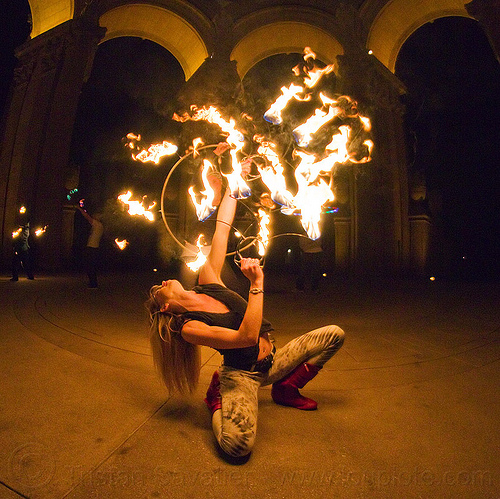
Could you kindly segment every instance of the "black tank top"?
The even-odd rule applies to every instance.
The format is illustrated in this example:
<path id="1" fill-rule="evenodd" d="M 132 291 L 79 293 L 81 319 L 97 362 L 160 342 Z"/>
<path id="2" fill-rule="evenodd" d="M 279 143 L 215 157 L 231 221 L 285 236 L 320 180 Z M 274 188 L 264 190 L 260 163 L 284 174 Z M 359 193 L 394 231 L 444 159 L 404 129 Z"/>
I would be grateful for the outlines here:
<path id="1" fill-rule="evenodd" d="M 229 312 L 221 313 L 214 313 L 198 311 L 190 311 L 182 314 L 182 322 L 185 323 L 191 320 L 198 320 L 210 326 L 219 326 L 237 330 L 241 324 L 247 307 L 247 301 L 242 298 L 239 294 L 219 284 L 211 283 L 210 284 L 198 285 L 193 288 L 196 293 L 205 294 L 214 298 L 224 304 L 229 310 Z M 259 344 L 257 341 L 256 345 L 250 347 L 229 349 L 217 349 L 224 356 L 224 365 L 243 370 L 250 370 L 257 360 L 259 352 Z M 273 328 L 270 322 L 263 318 L 260 330 L 260 334 L 273 331 Z"/>

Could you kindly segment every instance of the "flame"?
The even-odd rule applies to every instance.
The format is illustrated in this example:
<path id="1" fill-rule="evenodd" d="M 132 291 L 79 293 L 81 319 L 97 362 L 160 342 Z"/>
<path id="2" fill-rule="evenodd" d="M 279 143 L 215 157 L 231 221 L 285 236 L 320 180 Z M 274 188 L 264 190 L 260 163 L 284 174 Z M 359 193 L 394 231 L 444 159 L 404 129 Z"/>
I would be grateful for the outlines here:
<path id="1" fill-rule="evenodd" d="M 131 141 L 141 141 L 141 135 L 136 135 L 133 133 L 128 133 L 126 137 L 128 139 Z"/>
<path id="2" fill-rule="evenodd" d="M 114 241 L 120 250 L 124 250 L 129 244 L 129 243 L 126 239 L 120 240 L 117 238 L 116 237 Z"/>
<path id="3" fill-rule="evenodd" d="M 299 94 L 303 92 L 304 88 L 301 86 L 292 83 L 288 87 L 284 86 L 280 88 L 282 93 L 265 113 L 263 118 L 265 119 L 273 124 L 281 124 L 283 121 L 282 112 L 288 104 L 293 98 L 297 98 Z"/>
<path id="4" fill-rule="evenodd" d="M 185 122 L 189 120 L 196 121 L 206 121 L 219 126 L 226 136 L 226 142 L 231 147 L 230 151 L 232 171 L 228 174 L 225 174 L 228 180 L 231 196 L 237 199 L 245 198 L 251 195 L 251 191 L 241 175 L 242 171 L 241 164 L 237 157 L 238 152 L 243 148 L 245 141 L 244 135 L 237 129 L 235 120 L 232 118 L 228 121 L 222 117 L 220 113 L 214 106 L 199 108 L 192 106 L 193 113 L 191 117 L 186 113 L 182 116 L 174 114 L 173 118 L 178 121 Z"/>
<path id="5" fill-rule="evenodd" d="M 331 185 L 333 171 L 337 164 L 354 163 L 364 163 L 370 161 L 373 143 L 370 139 L 363 141 L 366 151 L 362 158 L 358 159 L 355 153 L 349 151 L 349 146 L 352 136 L 351 124 L 358 120 L 358 128 L 366 132 L 371 131 L 371 124 L 369 119 L 358 114 L 357 103 L 347 96 L 334 99 L 319 91 L 322 107 L 318 108 L 293 130 L 293 135 L 298 146 L 306 151 L 295 150 L 294 155 L 300 159 L 295 171 L 295 178 L 297 182 L 297 194 L 292 196 L 286 186 L 283 170 L 274 146 L 263 138 L 253 138 L 261 144 L 257 152 L 265 157 L 270 165 L 258 166 L 262 180 L 270 190 L 272 200 L 282 205 L 281 211 L 286 214 L 300 214 L 303 227 L 311 239 L 317 239 L 320 235 L 319 221 L 323 208 L 335 199 L 330 187 L 323 177 L 329 176 Z M 297 76 L 303 76 L 303 86 L 292 84 L 288 87 L 281 87 L 282 93 L 266 112 L 264 118 L 274 124 L 279 124 L 283 121 L 282 114 L 289 102 L 293 99 L 306 100 L 322 77 L 332 72 L 335 66 L 331 65 L 320 68 L 315 65 L 316 54 L 307 46 L 304 50 L 305 65 L 297 65 L 292 71 Z M 336 126 L 327 145 L 322 153 L 314 154 L 307 150 L 316 135 L 322 128 L 333 125 L 336 118 L 347 119 L 349 124 Z"/>
<path id="6" fill-rule="evenodd" d="M 251 195 L 251 191 L 242 176 L 242 166 L 240 162 L 237 158 L 237 149 L 231 149 L 230 152 L 231 160 L 232 172 L 226 175 L 225 175 L 228 180 L 229 189 L 232 197 L 236 199 L 241 199 L 249 197 Z"/>
<path id="7" fill-rule="evenodd" d="M 361 121 L 363 125 L 364 130 L 368 132 L 369 131 L 371 130 L 371 122 L 369 118 L 360 115 L 359 118 Z"/>
<path id="8" fill-rule="evenodd" d="M 36 230 L 35 231 L 35 236 L 39 237 L 40 236 L 44 233 L 45 233 L 48 226 L 47 225 L 43 227 Z"/>
<path id="9" fill-rule="evenodd" d="M 12 232 L 12 238 L 17 238 L 22 233 L 23 229 L 22 227 L 19 227 L 16 231 Z"/>
<path id="10" fill-rule="evenodd" d="M 146 196 L 143 196 L 142 201 L 130 200 L 133 194 L 130 190 L 125 193 L 119 195 L 117 199 L 128 206 L 128 213 L 133 216 L 143 216 L 151 222 L 154 221 L 154 215 L 150 210 L 156 206 L 156 201 L 146 207 L 144 206 Z"/>
<path id="11" fill-rule="evenodd" d="M 260 256 L 264 256 L 269 242 L 269 238 L 270 230 L 269 231 L 270 218 L 269 214 L 261 208 L 260 208 L 258 212 L 259 220 L 259 234 L 257 239 L 258 241 L 258 252 Z"/>
<path id="12" fill-rule="evenodd" d="M 334 71 L 334 65 L 330 64 L 322 68 L 315 66 L 314 65 L 312 69 L 308 69 L 306 66 L 303 68 L 306 76 L 304 78 L 304 84 L 309 88 L 313 88 L 320 80 L 324 75 L 329 74 Z M 311 59 L 314 61 L 316 59 L 316 55 L 310 47 L 305 47 L 304 52 L 303 50 L 304 56 L 303 57 L 306 63 Z"/>
<path id="13" fill-rule="evenodd" d="M 272 200 L 279 204 L 290 208 L 293 207 L 293 195 L 288 191 L 284 174 L 284 170 L 277 153 L 275 144 L 266 140 L 262 137 L 254 137 L 255 141 L 261 143 L 258 149 L 258 153 L 266 157 L 271 164 L 270 166 L 262 166 L 258 165 L 258 167 L 262 180 L 270 190 Z"/>
<path id="14" fill-rule="evenodd" d="M 215 211 L 216 207 L 214 203 L 215 194 L 208 180 L 208 173 L 214 166 L 206 159 L 203 160 L 202 180 L 205 190 L 201 192 L 202 198 L 200 202 L 197 201 L 193 186 L 189 187 L 188 191 L 195 208 L 198 219 L 202 221 L 206 219 Z"/>
<path id="15" fill-rule="evenodd" d="M 214 106 L 199 108 L 192 106 L 193 115 L 189 116 L 186 112 L 182 117 L 174 113 L 173 119 L 180 122 L 185 122 L 189 120 L 196 121 L 206 121 L 213 124 L 217 124 L 227 136 L 226 140 L 229 145 L 236 148 L 241 149 L 245 141 L 243 134 L 235 128 L 235 122 L 233 118 L 228 121 L 224 119 L 218 110 Z"/>
<path id="16" fill-rule="evenodd" d="M 19 210 L 19 213 L 22 214 L 26 213 L 26 208 L 25 206 L 21 206 Z"/>
<path id="17" fill-rule="evenodd" d="M 317 132 L 321 127 L 330 121 L 340 113 L 336 107 L 328 107 L 328 111 L 323 111 L 320 109 L 316 109 L 313 115 L 308 118 L 306 122 L 300 125 L 293 130 L 294 137 L 298 145 L 302 147 L 306 147 L 312 139 L 313 134 Z"/>
<path id="18" fill-rule="evenodd" d="M 296 160 L 295 173 L 296 191 L 289 189 L 278 147 L 272 141 L 261 135 L 254 135 L 252 140 L 245 141 L 245 136 L 237 127 L 235 119 L 223 117 L 215 106 L 191 107 L 190 112 L 181 115 L 174 114 L 173 119 L 183 123 L 187 121 L 205 121 L 219 127 L 225 139 L 219 143 L 213 152 L 218 158 L 229 150 L 230 172 L 222 174 L 227 178 L 230 195 L 238 200 L 250 196 L 252 192 L 245 179 L 248 164 L 254 163 L 267 190 L 260 194 L 260 199 L 267 199 L 266 208 L 274 208 L 273 202 L 281 205 L 281 213 L 299 215 L 302 226 L 311 240 L 320 237 L 320 215 L 332 209 L 331 203 L 335 198 L 332 189 L 335 169 L 340 165 L 350 163 L 365 163 L 371 160 L 373 142 L 362 135 L 371 131 L 371 121 L 358 113 L 357 102 L 344 95 L 334 99 L 316 89 L 321 79 L 335 70 L 333 64 L 321 67 L 316 62 L 316 55 L 310 47 L 305 47 L 303 54 L 304 62 L 293 68 L 292 72 L 297 78 L 296 82 L 280 88 L 280 94 L 263 115 L 264 119 L 275 125 L 283 124 L 286 107 L 293 101 L 304 102 L 320 99 L 321 104 L 298 124 L 292 131 L 298 149 L 293 150 L 292 157 Z M 216 209 L 216 195 L 208 180 L 210 170 L 216 168 L 204 158 L 202 172 L 203 191 L 196 193 L 192 185 L 188 191 L 195 208 L 198 219 L 202 221 L 209 217 Z M 133 159 L 158 163 L 162 156 L 177 152 L 176 146 L 165 141 L 140 152 Z M 259 219 L 258 252 L 263 257 L 268 247 L 270 215 L 262 208 L 257 215 Z M 130 191 L 117 198 L 129 206 L 129 214 L 142 215 L 152 221 L 150 210 L 155 204 L 145 209 L 143 201 L 130 201 Z M 197 242 L 198 252 L 195 261 L 187 264 L 192 271 L 198 270 L 206 259 L 202 252 L 204 236 L 200 235 Z M 199 150 L 204 141 L 198 136 L 188 149 L 194 158 L 199 157 Z M 142 140 L 140 135 L 127 134 L 130 149 L 136 148 L 135 142 Z M 251 126 L 252 117 L 242 112 L 241 119 Z"/>
<path id="19" fill-rule="evenodd" d="M 174 154 L 178 149 L 176 145 L 165 141 L 161 142 L 163 143 L 152 144 L 147 150 L 143 149 L 136 155 L 132 154 L 132 158 L 139 161 L 144 162 L 153 162 L 158 165 L 162 157 Z"/>
<path id="20" fill-rule="evenodd" d="M 189 150 L 192 151 L 193 155 L 193 158 L 197 158 L 195 157 L 199 156 L 198 147 L 199 147 L 205 144 L 204 143 L 203 141 L 200 137 L 196 137 L 198 138 L 193 139 L 192 144 L 193 145 L 189 147 Z"/>
<path id="21" fill-rule="evenodd" d="M 206 246 L 203 234 L 199 234 L 196 244 L 198 248 L 198 252 L 196 255 L 196 259 L 192 262 L 186 263 L 187 267 L 194 272 L 198 271 L 201 267 L 205 263 L 207 259 L 206 255 L 202 252 L 203 247 Z"/>

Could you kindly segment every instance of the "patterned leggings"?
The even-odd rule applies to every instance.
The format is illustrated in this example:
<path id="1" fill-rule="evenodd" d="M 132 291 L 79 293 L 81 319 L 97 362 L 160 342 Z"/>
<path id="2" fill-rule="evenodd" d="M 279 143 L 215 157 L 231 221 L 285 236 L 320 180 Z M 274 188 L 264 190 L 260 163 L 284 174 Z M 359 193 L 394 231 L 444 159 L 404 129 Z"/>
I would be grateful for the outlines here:
<path id="1" fill-rule="evenodd" d="M 213 430 L 217 440 L 223 451 L 231 456 L 238 457 L 247 455 L 251 452 L 256 436 L 258 404 L 258 388 L 277 382 L 301 364 L 307 362 L 315 365 L 321 368 L 341 347 L 344 341 L 344 331 L 337 326 L 329 325 L 309 332 L 292 340 L 283 347 L 276 350 L 273 365 L 267 373 L 251 372 L 224 366 L 219 367 L 220 389 L 222 401 L 222 410 L 215 411 L 212 421 Z"/>

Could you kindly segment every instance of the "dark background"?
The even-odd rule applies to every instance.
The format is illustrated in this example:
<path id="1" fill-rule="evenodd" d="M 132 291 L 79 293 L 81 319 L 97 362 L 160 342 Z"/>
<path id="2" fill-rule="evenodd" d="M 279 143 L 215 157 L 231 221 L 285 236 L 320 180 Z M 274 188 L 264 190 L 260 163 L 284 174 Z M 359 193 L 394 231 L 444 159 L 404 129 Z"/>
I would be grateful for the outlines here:
<path id="1" fill-rule="evenodd" d="M 427 197 L 421 209 L 429 213 L 440 232 L 431 270 L 451 278 L 470 279 L 497 279 L 500 273 L 500 247 L 498 145 L 500 141 L 500 67 L 486 38 L 478 23 L 469 19 L 456 17 L 438 19 L 419 28 L 404 44 L 396 63 L 396 74 L 408 88 L 408 94 L 403 98 L 408 111 L 405 118 L 408 146 L 410 181 L 426 185 Z M 72 148 L 72 161 L 81 167 L 80 182 L 82 189 L 101 193 L 95 204 L 101 204 L 118 182 L 134 184 L 140 188 L 151 182 L 158 185 L 165 176 L 165 169 L 150 173 L 146 182 L 143 172 L 129 160 L 120 140 L 129 131 L 141 132 L 151 142 L 172 138 L 179 133 L 177 125 L 170 120 L 173 98 L 183 84 L 183 74 L 178 62 L 166 50 L 147 40 L 127 38 L 112 40 L 100 46 L 89 81 L 85 84 L 80 102 Z M 4 111 L 15 64 L 14 49 L 26 40 L 30 31 L 28 2 L 24 0 L 6 0 L 0 28 L 0 113 Z"/>

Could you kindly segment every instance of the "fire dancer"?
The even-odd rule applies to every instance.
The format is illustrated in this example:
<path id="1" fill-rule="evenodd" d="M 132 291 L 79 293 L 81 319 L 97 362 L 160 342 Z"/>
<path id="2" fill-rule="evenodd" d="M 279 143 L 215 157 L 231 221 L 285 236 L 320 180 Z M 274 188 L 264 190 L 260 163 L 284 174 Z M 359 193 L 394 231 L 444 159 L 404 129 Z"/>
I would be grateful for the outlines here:
<path id="1" fill-rule="evenodd" d="M 227 190 L 218 209 L 216 227 L 209 255 L 199 274 L 199 284 L 191 290 L 186 290 L 178 280 L 168 280 L 151 288 L 147 305 L 150 315 L 151 344 L 155 363 L 169 391 L 192 392 L 196 387 L 200 370 L 200 344 L 218 350 L 224 357 L 223 364 L 214 372 L 205 401 L 212 414 L 212 425 L 215 436 L 222 450 L 229 456 L 242 457 L 250 453 L 255 442 L 257 422 L 258 390 L 260 386 L 272 384 L 272 399 L 279 404 L 303 410 L 313 410 L 318 407 L 316 402 L 301 395 L 298 390 L 314 377 L 343 344 L 344 332 L 337 326 L 330 325 L 309 332 L 291 341 L 282 348 L 276 348 L 271 335 L 273 327 L 263 316 L 264 275 L 257 259 L 245 258 L 241 259 L 241 270 L 250 283 L 248 301 L 225 286 L 221 279 L 221 270 L 225 259 L 229 234 L 238 202 L 230 196 Z"/>
<path id="2" fill-rule="evenodd" d="M 98 288 L 97 273 L 98 257 L 100 242 L 104 229 L 103 225 L 101 221 L 102 215 L 101 213 L 97 213 L 91 216 L 84 207 L 82 199 L 76 207 L 90 224 L 91 226 L 87 242 L 85 256 L 85 262 L 87 274 L 89 281 L 88 288 Z"/>
<path id="3" fill-rule="evenodd" d="M 19 269 L 22 267 L 26 273 L 28 280 L 34 280 L 29 242 L 30 232 L 30 223 L 27 222 L 20 227 L 17 231 L 13 233 L 13 247 L 12 270 L 12 276 L 11 281 L 18 281 L 19 275 Z"/>

